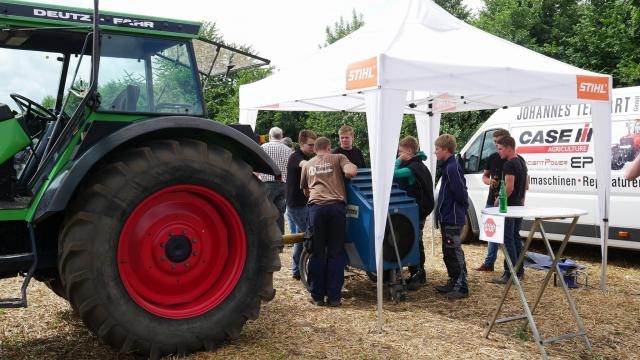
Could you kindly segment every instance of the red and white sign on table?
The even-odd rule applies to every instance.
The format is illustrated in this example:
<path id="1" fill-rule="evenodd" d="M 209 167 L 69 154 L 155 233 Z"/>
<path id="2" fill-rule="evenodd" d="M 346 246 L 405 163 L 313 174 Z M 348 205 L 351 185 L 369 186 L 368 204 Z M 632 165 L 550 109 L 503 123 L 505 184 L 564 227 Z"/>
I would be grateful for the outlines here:
<path id="1" fill-rule="evenodd" d="M 498 216 L 483 214 L 481 220 L 482 227 L 481 227 L 479 236 L 480 240 L 502 244 L 504 240 L 504 228 L 505 216 Z"/>

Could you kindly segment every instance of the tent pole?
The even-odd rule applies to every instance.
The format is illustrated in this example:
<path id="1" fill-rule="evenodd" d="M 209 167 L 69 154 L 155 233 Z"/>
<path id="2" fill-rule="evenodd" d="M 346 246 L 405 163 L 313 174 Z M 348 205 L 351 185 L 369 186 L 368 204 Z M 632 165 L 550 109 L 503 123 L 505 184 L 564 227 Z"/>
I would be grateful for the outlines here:
<path id="1" fill-rule="evenodd" d="M 378 331 L 381 335 L 383 332 L 383 326 L 382 307 L 383 293 L 382 295 L 383 281 L 383 264 L 382 251 L 378 254 L 377 269 L 377 317 Z"/>
<path id="2" fill-rule="evenodd" d="M 600 282 L 601 286 L 601 291 L 606 293 L 607 289 L 607 274 L 608 252 L 608 236 L 606 236 L 604 240 L 604 244 L 602 246 L 601 252 L 602 256 L 601 265 L 601 278 Z M 609 231 L 609 224 L 605 220 L 603 230 L 606 235 Z"/>

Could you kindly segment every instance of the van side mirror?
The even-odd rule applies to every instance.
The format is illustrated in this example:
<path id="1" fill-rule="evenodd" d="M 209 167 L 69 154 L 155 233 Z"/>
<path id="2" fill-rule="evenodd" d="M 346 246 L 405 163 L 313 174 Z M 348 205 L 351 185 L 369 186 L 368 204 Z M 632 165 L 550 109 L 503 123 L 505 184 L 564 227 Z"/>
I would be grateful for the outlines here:
<path id="1" fill-rule="evenodd" d="M 463 169 L 464 173 L 466 173 L 465 160 L 461 155 L 462 154 L 459 153 L 455 154 L 456 159 L 460 167 Z"/>

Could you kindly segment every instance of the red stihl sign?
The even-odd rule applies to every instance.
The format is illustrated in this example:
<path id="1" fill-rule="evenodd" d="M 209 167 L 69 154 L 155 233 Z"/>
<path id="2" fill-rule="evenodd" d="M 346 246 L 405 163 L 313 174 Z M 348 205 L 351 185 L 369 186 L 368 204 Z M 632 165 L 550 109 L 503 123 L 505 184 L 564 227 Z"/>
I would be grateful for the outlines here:
<path id="1" fill-rule="evenodd" d="M 578 75 L 576 75 L 577 87 L 577 99 L 603 100 L 609 100 L 609 79 L 606 77 Z"/>
<path id="2" fill-rule="evenodd" d="M 373 87 L 378 86 L 378 80 L 377 57 L 374 57 L 369 59 L 350 64 L 348 66 L 346 73 L 346 89 L 349 90 Z"/>

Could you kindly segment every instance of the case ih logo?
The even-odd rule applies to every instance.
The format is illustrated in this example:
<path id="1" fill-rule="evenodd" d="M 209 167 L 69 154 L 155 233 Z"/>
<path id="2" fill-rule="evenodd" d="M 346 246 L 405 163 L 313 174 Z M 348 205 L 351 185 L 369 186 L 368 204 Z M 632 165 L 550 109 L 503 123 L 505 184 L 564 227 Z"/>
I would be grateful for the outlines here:
<path id="1" fill-rule="evenodd" d="M 377 58 L 374 57 L 369 59 L 355 63 L 349 64 L 346 73 L 346 89 L 349 90 L 372 87 L 377 86 L 378 69 L 377 68 Z"/>
<path id="2" fill-rule="evenodd" d="M 605 77 L 592 76 L 576 75 L 577 85 L 577 99 L 603 100 L 609 100 L 609 80 Z"/>
<path id="3" fill-rule="evenodd" d="M 497 228 L 496 224 L 492 218 L 488 218 L 485 222 L 483 226 L 483 232 L 484 230 L 486 236 L 489 237 L 493 237 L 496 232 L 496 228 Z"/>
<path id="4" fill-rule="evenodd" d="M 585 123 L 583 127 L 578 129 L 572 128 L 556 129 L 552 129 L 533 131 L 526 130 L 519 135 L 518 140 L 520 145 L 517 148 L 518 153 L 584 153 L 588 152 L 593 133 L 593 129 L 590 127 L 590 123 Z"/>

